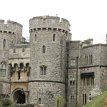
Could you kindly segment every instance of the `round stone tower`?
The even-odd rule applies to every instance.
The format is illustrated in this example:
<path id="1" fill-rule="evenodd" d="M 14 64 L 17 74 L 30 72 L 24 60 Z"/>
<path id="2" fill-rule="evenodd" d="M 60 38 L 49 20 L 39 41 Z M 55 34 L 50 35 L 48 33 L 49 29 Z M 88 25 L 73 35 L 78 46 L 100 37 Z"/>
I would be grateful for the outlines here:
<path id="1" fill-rule="evenodd" d="M 9 52 L 9 48 L 19 41 L 21 39 L 22 33 L 22 25 L 19 24 L 19 23 L 8 20 L 5 24 L 5 21 L 4 20 L 0 20 L 0 79 L 1 83 L 3 81 L 2 87 L 3 85 L 2 90 L 3 94 L 7 94 L 10 93 L 9 90 L 10 92 L 9 87 L 10 87 L 9 84 L 10 79 L 9 78 L 9 71 L 8 69 L 9 65 L 8 67 Z"/>
<path id="2" fill-rule="evenodd" d="M 66 42 L 68 38 L 69 34 L 69 29 L 70 25 L 68 21 L 65 19 L 60 19 L 59 17 L 49 16 L 42 16 L 38 17 L 35 17 L 29 20 L 30 27 L 30 34 L 31 62 L 31 72 L 29 82 L 30 82 L 29 85 L 29 101 L 30 103 L 39 104 L 43 105 L 43 107 L 63 107 L 65 103 L 65 81 L 66 63 Z"/>

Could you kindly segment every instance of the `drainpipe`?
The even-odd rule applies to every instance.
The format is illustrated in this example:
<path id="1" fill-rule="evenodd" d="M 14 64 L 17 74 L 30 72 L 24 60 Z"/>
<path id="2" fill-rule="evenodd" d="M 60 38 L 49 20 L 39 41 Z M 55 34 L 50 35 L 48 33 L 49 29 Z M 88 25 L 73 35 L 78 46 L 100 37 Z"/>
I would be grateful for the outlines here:
<path id="1" fill-rule="evenodd" d="M 76 60 L 76 102 L 75 107 L 78 107 L 78 59 L 79 57 L 77 55 Z"/>

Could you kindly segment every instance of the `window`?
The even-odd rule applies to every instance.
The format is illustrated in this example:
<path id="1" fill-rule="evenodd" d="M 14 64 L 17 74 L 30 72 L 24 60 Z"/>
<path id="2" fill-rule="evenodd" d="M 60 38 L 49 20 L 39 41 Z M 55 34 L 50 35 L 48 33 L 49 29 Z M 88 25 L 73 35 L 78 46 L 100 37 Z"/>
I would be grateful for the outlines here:
<path id="1" fill-rule="evenodd" d="M 13 52 L 14 53 L 16 53 L 16 49 L 14 47 Z"/>
<path id="2" fill-rule="evenodd" d="M 91 56 L 91 60 L 90 61 L 92 65 L 93 60 L 93 56 L 91 54 L 90 58 Z"/>
<path id="3" fill-rule="evenodd" d="M 41 104 L 41 99 L 40 97 L 38 103 Z"/>
<path id="4" fill-rule="evenodd" d="M 14 53 L 16 53 L 16 49 L 14 47 L 13 52 Z"/>
<path id="5" fill-rule="evenodd" d="M 93 61 L 92 56 L 92 55 L 89 55 L 89 64 L 92 64 L 92 59 Z"/>
<path id="6" fill-rule="evenodd" d="M 85 65 L 89 64 L 88 63 L 88 56 L 86 54 L 85 59 Z"/>
<path id="7" fill-rule="evenodd" d="M 6 75 L 6 67 L 5 63 L 1 63 L 0 66 L 0 75 L 1 77 L 5 77 Z"/>
<path id="8" fill-rule="evenodd" d="M 53 41 L 55 41 L 55 34 L 53 34 Z"/>
<path id="9" fill-rule="evenodd" d="M 83 86 L 90 86 L 94 85 L 94 72 L 90 72 L 88 73 L 81 73 L 81 82 Z"/>
<path id="10" fill-rule="evenodd" d="M 70 80 L 70 85 L 74 86 L 75 84 L 75 80 Z"/>
<path id="11" fill-rule="evenodd" d="M 42 48 L 43 52 L 44 54 L 46 51 L 46 46 L 44 44 Z"/>
<path id="12" fill-rule="evenodd" d="M 25 48 L 22 48 L 22 52 L 25 52 Z"/>
<path id="13" fill-rule="evenodd" d="M 37 37 L 36 33 L 35 36 L 35 42 L 37 38 Z"/>
<path id="14" fill-rule="evenodd" d="M 26 63 L 26 68 L 29 68 L 29 63 Z"/>
<path id="15" fill-rule="evenodd" d="M 18 80 L 20 80 L 20 72 L 18 72 Z"/>
<path id="16" fill-rule="evenodd" d="M 6 39 L 3 39 L 3 48 L 5 48 L 6 44 Z"/>
<path id="17" fill-rule="evenodd" d="M 73 104 L 74 102 L 74 96 L 71 96 L 70 99 Z"/>
<path id="18" fill-rule="evenodd" d="M 46 75 L 46 71 L 47 67 L 44 65 L 40 67 L 40 75 Z"/>
<path id="19" fill-rule="evenodd" d="M 83 95 L 83 104 L 86 104 L 87 102 L 87 97 L 85 92 Z"/>
<path id="20" fill-rule="evenodd" d="M 14 71 L 18 71 L 18 64 L 16 62 L 14 65 Z"/>
<path id="21" fill-rule="evenodd" d="M 75 59 L 72 59 L 70 63 L 72 65 L 70 66 L 75 66 L 76 64 L 76 63 Z"/>
<path id="22" fill-rule="evenodd" d="M 23 69 L 24 68 L 24 64 L 22 63 L 20 63 L 20 69 Z"/>
<path id="23" fill-rule="evenodd" d="M 89 95 L 89 100 L 91 101 L 92 100 L 91 93 Z"/>

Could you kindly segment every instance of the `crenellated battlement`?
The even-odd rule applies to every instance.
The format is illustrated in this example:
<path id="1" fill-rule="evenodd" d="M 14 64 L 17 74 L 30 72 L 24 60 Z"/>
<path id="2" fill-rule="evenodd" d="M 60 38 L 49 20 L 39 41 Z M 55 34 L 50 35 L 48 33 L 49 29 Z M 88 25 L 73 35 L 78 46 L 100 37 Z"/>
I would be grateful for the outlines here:
<path id="1" fill-rule="evenodd" d="M 61 31 L 69 31 L 70 29 L 70 24 L 68 20 L 66 19 L 55 16 L 41 16 L 37 17 L 34 17 L 29 20 L 30 30 L 31 32 L 37 30 L 44 30 L 42 29 L 51 30 L 56 30 L 54 29 Z"/>
<path id="2" fill-rule="evenodd" d="M 13 34 L 18 33 L 22 34 L 22 27 L 24 27 L 20 24 L 16 22 L 9 20 L 8 19 L 5 24 L 5 21 L 6 20 L 0 20 L 0 32 L 5 33 Z"/>

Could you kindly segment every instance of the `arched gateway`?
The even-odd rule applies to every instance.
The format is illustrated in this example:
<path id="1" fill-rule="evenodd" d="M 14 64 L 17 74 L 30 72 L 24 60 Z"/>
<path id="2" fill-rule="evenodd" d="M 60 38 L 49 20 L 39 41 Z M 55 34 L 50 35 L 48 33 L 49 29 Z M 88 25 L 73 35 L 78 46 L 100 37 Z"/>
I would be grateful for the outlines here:
<path id="1" fill-rule="evenodd" d="M 24 104 L 26 101 L 26 97 L 23 89 L 18 89 L 14 91 L 13 94 L 13 98 L 14 102 L 18 103 L 19 104 Z"/>

